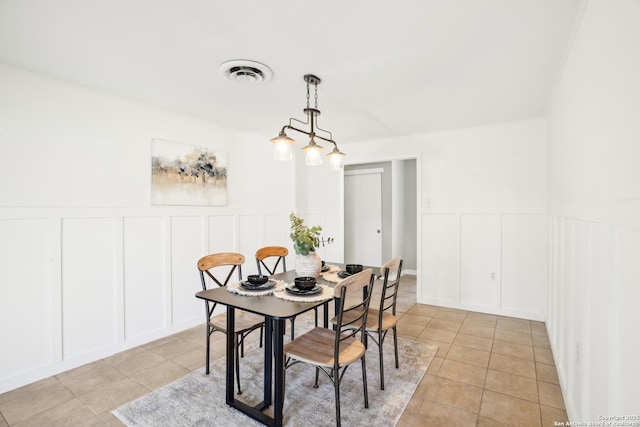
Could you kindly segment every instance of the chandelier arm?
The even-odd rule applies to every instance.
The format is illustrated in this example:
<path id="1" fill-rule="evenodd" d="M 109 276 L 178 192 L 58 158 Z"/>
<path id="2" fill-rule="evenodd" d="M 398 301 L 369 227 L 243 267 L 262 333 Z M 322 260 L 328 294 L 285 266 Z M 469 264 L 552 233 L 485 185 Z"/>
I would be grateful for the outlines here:
<path id="1" fill-rule="evenodd" d="M 333 142 L 332 132 L 331 134 L 331 132 L 321 128 L 317 125 L 317 119 L 316 122 L 316 129 L 323 132 L 327 133 L 329 135 L 329 139 L 324 138 L 320 138 L 323 139 L 329 142 Z M 335 142 L 334 143 L 335 145 Z"/>

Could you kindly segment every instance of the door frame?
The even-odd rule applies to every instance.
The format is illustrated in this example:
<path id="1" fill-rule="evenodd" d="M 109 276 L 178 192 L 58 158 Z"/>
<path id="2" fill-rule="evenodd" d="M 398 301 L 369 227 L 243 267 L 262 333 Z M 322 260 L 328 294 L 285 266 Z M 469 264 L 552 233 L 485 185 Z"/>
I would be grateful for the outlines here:
<path id="1" fill-rule="evenodd" d="M 416 245 L 416 298 L 418 302 L 422 300 L 421 280 L 422 260 L 422 211 L 423 207 L 422 198 L 422 157 L 421 153 L 406 153 L 406 154 L 372 157 L 363 157 L 349 158 L 345 161 L 344 165 L 353 165 L 385 162 L 389 162 L 395 160 L 416 160 L 416 230 L 417 234 Z M 344 169 L 339 175 L 339 222 L 343 242 L 344 240 L 344 231 L 345 227 L 344 218 L 345 211 L 344 200 L 345 191 L 344 186 Z"/>
<path id="2" fill-rule="evenodd" d="M 376 167 L 371 168 L 352 170 L 349 171 L 343 170 L 342 176 L 343 182 L 343 189 L 344 187 L 344 181 L 346 176 L 369 175 L 378 175 L 380 178 L 380 192 L 381 190 L 380 199 L 381 203 L 380 208 L 380 217 L 379 232 L 381 232 L 384 228 L 382 212 L 382 175 L 384 172 L 384 168 Z M 346 262 L 346 230 L 344 226 L 344 213 L 341 217 L 343 224 L 342 228 L 343 232 L 343 240 L 345 243 L 344 253 Z M 381 262 L 384 262 L 382 255 L 383 243 L 382 234 L 380 237 L 380 250 L 379 257 Z M 344 202 L 345 198 L 343 197 L 342 199 L 344 207 Z"/>

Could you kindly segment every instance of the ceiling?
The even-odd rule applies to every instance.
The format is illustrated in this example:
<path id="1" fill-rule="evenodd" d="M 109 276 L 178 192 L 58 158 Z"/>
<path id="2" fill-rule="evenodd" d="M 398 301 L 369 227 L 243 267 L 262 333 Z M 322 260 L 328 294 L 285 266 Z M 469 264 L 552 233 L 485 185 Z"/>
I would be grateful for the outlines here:
<path id="1" fill-rule="evenodd" d="M 0 63 L 122 97 L 177 111 L 231 127 L 264 135 L 266 140 L 274 137 L 291 116 L 305 120 L 306 90 L 302 75 L 312 73 L 320 77 L 318 107 L 322 112 L 318 125 L 332 131 L 335 141 L 342 143 L 542 117 L 562 67 L 577 16 L 584 0 L 333 0 L 314 3 L 292 0 L 255 0 L 235 1 L 191 0 L 0 0 Z M 217 72 L 221 63 L 236 59 L 248 59 L 267 64 L 273 71 L 273 79 L 264 85 L 247 85 L 225 79 Z"/>

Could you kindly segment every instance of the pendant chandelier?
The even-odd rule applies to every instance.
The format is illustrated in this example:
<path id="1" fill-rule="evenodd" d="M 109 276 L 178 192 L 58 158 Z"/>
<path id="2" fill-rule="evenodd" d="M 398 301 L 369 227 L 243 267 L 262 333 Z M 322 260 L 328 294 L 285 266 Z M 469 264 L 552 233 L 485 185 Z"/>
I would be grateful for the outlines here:
<path id="1" fill-rule="evenodd" d="M 285 129 L 293 130 L 304 134 L 310 137 L 308 145 L 302 148 L 305 152 L 305 164 L 308 166 L 316 166 L 322 164 L 322 153 L 323 147 L 317 144 L 315 138 L 333 144 L 333 150 L 327 154 L 331 170 L 340 170 L 342 166 L 343 158 L 346 155 L 340 151 L 330 132 L 320 128 L 317 125 L 317 117 L 321 113 L 318 108 L 318 100 L 317 87 L 321 80 L 317 76 L 310 74 L 305 74 L 304 78 L 307 90 L 307 107 L 303 110 L 308 119 L 304 122 L 290 117 L 288 125 L 283 126 L 278 136 L 270 140 L 274 147 L 274 159 L 284 161 L 292 159 L 291 145 L 296 142 L 285 134 Z M 310 85 L 314 85 L 314 108 L 310 107 Z M 297 128 L 292 125 L 294 121 L 303 125 L 310 125 L 310 131 Z M 328 136 L 317 135 L 317 130 Z"/>

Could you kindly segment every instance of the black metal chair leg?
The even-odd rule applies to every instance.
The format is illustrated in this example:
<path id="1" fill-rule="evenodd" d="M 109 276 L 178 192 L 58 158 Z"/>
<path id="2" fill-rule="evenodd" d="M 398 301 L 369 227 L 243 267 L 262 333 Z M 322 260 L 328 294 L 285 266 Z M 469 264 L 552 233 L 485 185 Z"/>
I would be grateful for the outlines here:
<path id="1" fill-rule="evenodd" d="M 316 367 L 315 381 L 314 388 L 318 388 L 319 386 L 319 369 L 320 368 Z"/>
<path id="2" fill-rule="evenodd" d="M 400 368 L 399 367 L 398 347 L 398 341 L 397 330 L 395 326 L 393 329 L 394 341 L 395 357 L 396 369 Z"/>
<path id="3" fill-rule="evenodd" d="M 209 364 L 210 358 L 210 327 L 211 326 L 207 325 L 206 335 L 206 357 L 205 374 L 209 376 L 210 370 Z"/>
<path id="4" fill-rule="evenodd" d="M 294 339 L 295 331 L 294 327 L 295 317 L 293 317 L 290 319 L 291 329 L 291 341 L 295 340 Z"/>
<path id="5" fill-rule="evenodd" d="M 339 388 L 340 386 L 339 375 L 337 372 L 334 378 L 335 402 L 336 410 L 336 426 L 339 427 L 341 426 L 341 420 L 340 399 L 340 395 Z"/>
<path id="6" fill-rule="evenodd" d="M 239 395 L 243 393 L 242 392 L 240 382 L 240 373 L 239 364 L 238 349 L 241 345 L 238 341 L 239 338 L 237 334 L 236 335 L 235 343 L 235 347 L 234 351 L 236 352 L 235 363 L 236 375 L 238 390 L 237 394 Z"/>
<path id="7" fill-rule="evenodd" d="M 364 398 L 365 408 L 369 408 L 368 395 L 367 379 L 366 374 L 366 365 L 365 358 L 363 355 L 361 362 L 362 364 L 363 382 Z"/>
<path id="8" fill-rule="evenodd" d="M 384 374 L 383 353 L 383 340 L 382 340 L 379 335 L 379 343 L 378 347 L 379 353 L 380 376 L 380 384 L 381 390 L 384 390 Z"/>

